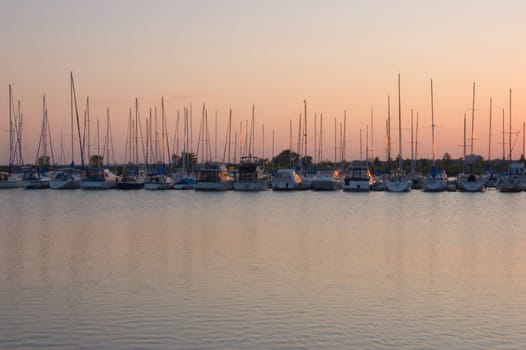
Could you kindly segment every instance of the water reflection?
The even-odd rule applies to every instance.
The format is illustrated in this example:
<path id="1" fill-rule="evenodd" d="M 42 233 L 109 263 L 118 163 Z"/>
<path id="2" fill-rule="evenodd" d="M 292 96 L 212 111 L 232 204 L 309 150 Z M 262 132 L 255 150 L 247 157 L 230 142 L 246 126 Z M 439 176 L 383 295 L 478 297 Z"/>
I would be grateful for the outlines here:
<path id="1" fill-rule="evenodd" d="M 518 347 L 526 341 L 523 319 L 525 308 L 526 242 L 520 219 L 526 197 L 490 192 L 479 194 L 444 193 L 428 194 L 415 192 L 400 196 L 389 193 L 350 194 L 342 193 L 239 193 L 149 192 L 23 191 L 0 191 L 0 217 L 4 226 L 0 234 L 0 296 L 0 348 L 21 348 L 40 346 L 58 348 L 231 348 L 399 348 Z"/>

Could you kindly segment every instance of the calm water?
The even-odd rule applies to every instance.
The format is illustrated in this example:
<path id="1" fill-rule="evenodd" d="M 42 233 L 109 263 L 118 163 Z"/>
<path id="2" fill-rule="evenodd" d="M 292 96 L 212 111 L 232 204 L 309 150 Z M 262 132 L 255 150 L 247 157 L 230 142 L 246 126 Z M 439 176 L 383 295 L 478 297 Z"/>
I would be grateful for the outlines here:
<path id="1" fill-rule="evenodd" d="M 0 348 L 107 349 L 156 348 L 177 349 L 489 349 L 523 348 L 526 343 L 526 229 L 523 223 L 526 194 L 476 193 L 371 193 L 365 194 L 301 192 L 295 193 L 234 193 L 82 191 L 22 190 L 0 190 Z"/>

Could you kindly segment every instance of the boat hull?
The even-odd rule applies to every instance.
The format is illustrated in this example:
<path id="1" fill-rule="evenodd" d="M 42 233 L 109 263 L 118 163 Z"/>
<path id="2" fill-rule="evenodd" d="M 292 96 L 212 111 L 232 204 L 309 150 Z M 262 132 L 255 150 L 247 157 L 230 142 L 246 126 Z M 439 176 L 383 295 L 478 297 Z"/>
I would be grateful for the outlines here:
<path id="1" fill-rule="evenodd" d="M 39 179 L 37 180 L 32 180 L 26 181 L 26 183 L 24 185 L 26 189 L 45 189 L 49 188 L 49 179 Z"/>
<path id="2" fill-rule="evenodd" d="M 7 189 L 20 188 L 24 187 L 24 183 L 21 179 L 17 179 L 15 180 L 10 180 L 0 181 L 0 189 Z"/>
<path id="3" fill-rule="evenodd" d="M 233 185 L 233 189 L 236 191 L 265 191 L 268 189 L 270 180 L 260 180 L 262 181 L 248 182 L 234 182 Z"/>
<path id="4" fill-rule="evenodd" d="M 348 192 L 368 192 L 371 190 L 371 186 L 368 179 L 363 179 L 361 180 L 346 180 L 343 186 L 343 191 Z"/>
<path id="5" fill-rule="evenodd" d="M 341 181 L 321 180 L 312 180 L 311 185 L 311 189 L 315 191 L 336 191 L 342 189 L 342 186 Z"/>
<path id="6" fill-rule="evenodd" d="M 197 191 L 229 191 L 233 189 L 233 183 L 230 181 L 222 181 L 218 182 L 197 182 L 193 188 Z"/>
<path id="7" fill-rule="evenodd" d="M 115 181 L 91 180 L 81 180 L 81 189 L 86 190 L 106 190 L 110 189 L 115 188 Z"/>
<path id="8" fill-rule="evenodd" d="M 387 179 L 384 183 L 384 189 L 389 192 L 409 192 L 411 189 L 411 182 L 408 180 L 404 180 L 403 178 L 401 179 L 394 180 L 390 179 Z"/>
<path id="9" fill-rule="evenodd" d="M 74 179 L 76 180 L 69 180 L 65 181 L 59 180 L 50 180 L 49 183 L 49 187 L 52 189 L 78 189 L 81 187 L 80 180 Z"/>

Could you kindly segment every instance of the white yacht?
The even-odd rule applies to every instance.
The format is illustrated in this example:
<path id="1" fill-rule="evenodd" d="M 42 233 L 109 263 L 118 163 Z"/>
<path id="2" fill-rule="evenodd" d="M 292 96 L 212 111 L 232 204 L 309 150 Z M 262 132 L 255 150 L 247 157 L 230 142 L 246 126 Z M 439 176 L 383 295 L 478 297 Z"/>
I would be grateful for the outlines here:
<path id="1" fill-rule="evenodd" d="M 24 187 L 24 183 L 22 179 L 22 175 L 20 174 L 13 174 L 6 172 L 0 172 L 0 189 L 19 188 Z"/>
<path id="2" fill-rule="evenodd" d="M 350 168 L 348 173 L 344 178 L 343 191 L 350 192 L 367 192 L 371 190 L 373 186 L 373 178 L 371 174 L 370 169 L 365 165 L 355 165 Z"/>
<path id="3" fill-rule="evenodd" d="M 285 191 L 306 190 L 310 188 L 304 185 L 301 177 L 292 169 L 279 169 L 276 173 L 272 175 L 272 191 Z"/>

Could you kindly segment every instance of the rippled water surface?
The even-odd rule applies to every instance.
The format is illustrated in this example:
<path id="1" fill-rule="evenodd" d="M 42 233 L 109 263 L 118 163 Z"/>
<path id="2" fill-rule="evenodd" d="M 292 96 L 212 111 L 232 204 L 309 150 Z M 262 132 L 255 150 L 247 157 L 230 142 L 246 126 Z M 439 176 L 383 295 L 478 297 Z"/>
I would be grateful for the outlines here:
<path id="1" fill-rule="evenodd" d="M 0 190 L 0 348 L 109 349 L 151 348 L 182 349 L 490 349 L 523 348 L 526 343 L 526 194 L 476 193 L 371 193 L 365 194 L 300 192 L 296 193 L 199 193 L 191 191 L 150 192 L 146 191 L 56 191 Z"/>

